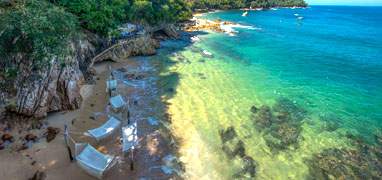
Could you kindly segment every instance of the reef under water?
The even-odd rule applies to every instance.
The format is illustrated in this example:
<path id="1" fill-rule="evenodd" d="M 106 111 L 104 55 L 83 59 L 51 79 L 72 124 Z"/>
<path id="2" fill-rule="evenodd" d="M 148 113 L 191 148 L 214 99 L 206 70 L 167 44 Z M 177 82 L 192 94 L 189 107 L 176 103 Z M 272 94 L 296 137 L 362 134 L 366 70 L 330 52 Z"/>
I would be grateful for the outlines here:
<path id="1" fill-rule="evenodd" d="M 234 127 L 231 126 L 224 130 L 224 129 L 219 130 L 219 134 L 222 142 L 222 149 L 225 154 L 228 158 L 232 160 L 232 159 L 236 158 L 236 160 L 241 162 L 242 166 L 233 176 L 233 178 L 254 178 L 256 175 L 256 168 L 258 165 L 256 161 L 253 158 L 246 154 L 245 149 L 244 142 L 238 138 L 237 134 L 234 128 Z"/>
<path id="2" fill-rule="evenodd" d="M 377 143 L 372 145 L 367 143 L 361 138 L 357 138 L 357 140 L 354 140 L 355 148 L 351 149 L 332 148 L 323 150 L 322 152 L 315 154 L 310 158 L 306 162 L 309 168 L 309 174 L 311 179 L 382 179 L 382 139 L 380 135 L 375 135 Z"/>
<path id="3" fill-rule="evenodd" d="M 257 129 L 262 133 L 267 145 L 274 151 L 285 150 L 292 146 L 295 148 L 298 148 L 298 139 L 300 138 L 300 134 L 302 130 L 302 122 L 306 116 L 307 112 L 297 105 L 297 104 L 290 100 L 285 98 L 279 98 L 276 102 L 274 106 L 270 107 L 265 105 L 261 106 L 258 110 L 255 105 L 251 107 L 252 119 Z"/>

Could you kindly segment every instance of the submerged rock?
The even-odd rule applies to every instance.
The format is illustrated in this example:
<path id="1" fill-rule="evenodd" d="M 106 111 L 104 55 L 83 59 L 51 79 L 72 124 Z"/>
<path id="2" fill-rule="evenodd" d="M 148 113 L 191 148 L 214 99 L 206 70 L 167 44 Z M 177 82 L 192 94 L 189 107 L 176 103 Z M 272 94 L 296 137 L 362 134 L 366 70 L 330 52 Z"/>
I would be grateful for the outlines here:
<path id="1" fill-rule="evenodd" d="M 274 111 L 280 114 L 287 114 L 289 115 L 291 119 L 288 120 L 290 120 L 299 122 L 302 121 L 305 117 L 307 113 L 305 110 L 298 106 L 297 107 L 297 103 L 286 98 L 279 98 L 273 107 L 273 111 Z"/>
<path id="2" fill-rule="evenodd" d="M 234 127 L 230 126 L 232 127 L 228 127 L 225 131 L 224 129 L 220 130 L 219 129 L 219 134 L 221 139 L 223 143 L 223 144 L 237 137 L 236 131 L 235 131 Z"/>
<path id="3" fill-rule="evenodd" d="M 256 176 L 256 172 L 257 164 L 255 160 L 251 157 L 250 156 L 246 156 L 242 158 L 243 164 L 241 171 L 235 174 L 234 177 L 235 179 L 240 178 L 238 179 L 247 178 L 254 178 Z"/>
<path id="4" fill-rule="evenodd" d="M 272 123 L 272 118 L 273 118 L 271 110 L 272 109 L 268 106 L 261 106 L 257 113 L 253 115 L 253 119 L 255 123 L 257 129 L 259 129 L 261 131 L 265 129 L 270 127 Z"/>
<path id="5" fill-rule="evenodd" d="M 322 128 L 325 131 L 332 132 L 338 129 L 340 126 L 339 121 L 340 123 L 340 119 L 337 118 L 333 116 L 327 116 L 323 117 L 320 117 L 321 122 L 323 123 Z"/>
<path id="6" fill-rule="evenodd" d="M 267 146 L 271 148 L 271 150 L 283 150 L 288 149 L 289 146 L 293 146 L 297 147 L 301 131 L 302 120 L 306 117 L 306 111 L 298 106 L 297 104 L 289 100 L 284 98 L 280 98 L 275 104 L 272 108 L 264 105 L 259 108 L 255 106 L 251 107 L 252 117 L 253 122 L 256 127 L 260 132 L 264 132 L 263 137 L 266 142 Z"/>
<path id="7" fill-rule="evenodd" d="M 297 146 L 299 136 L 301 132 L 301 126 L 290 123 L 284 122 L 285 123 L 278 124 L 271 127 L 270 135 L 279 140 L 277 144 L 266 141 L 268 146 L 272 149 L 276 148 L 282 150 L 287 149 L 290 145 L 294 145 Z"/>
<path id="8" fill-rule="evenodd" d="M 237 179 L 238 178 L 254 178 L 256 174 L 256 170 L 257 164 L 254 159 L 246 154 L 246 151 L 244 142 L 238 138 L 237 134 L 233 126 L 226 128 L 219 131 L 219 134 L 222 141 L 222 150 L 229 159 L 231 159 L 238 158 L 241 162 L 242 160 L 242 166 L 240 171 L 234 174 L 233 178 Z"/>
<path id="9" fill-rule="evenodd" d="M 224 144 L 223 144 L 222 148 L 223 152 L 227 155 L 227 157 L 231 159 L 237 156 L 240 157 L 244 157 L 246 154 L 244 144 L 241 140 L 237 140 L 235 141 L 230 141 Z"/>
<path id="10" fill-rule="evenodd" d="M 380 145 L 382 146 L 382 132 L 378 132 L 373 136 L 375 137 L 375 141 Z"/>
<path id="11" fill-rule="evenodd" d="M 258 109 L 254 104 L 251 108 L 251 112 L 253 113 L 257 113 Z"/>
<path id="12" fill-rule="evenodd" d="M 313 155 L 313 157 L 307 161 L 309 167 L 310 177 L 312 179 L 382 179 L 382 158 L 380 155 L 381 151 L 381 147 L 371 147 L 367 145 L 369 147 L 365 150 L 364 148 L 358 148 L 354 150 L 350 149 L 338 149 L 334 148 L 325 150 L 320 153 Z"/>

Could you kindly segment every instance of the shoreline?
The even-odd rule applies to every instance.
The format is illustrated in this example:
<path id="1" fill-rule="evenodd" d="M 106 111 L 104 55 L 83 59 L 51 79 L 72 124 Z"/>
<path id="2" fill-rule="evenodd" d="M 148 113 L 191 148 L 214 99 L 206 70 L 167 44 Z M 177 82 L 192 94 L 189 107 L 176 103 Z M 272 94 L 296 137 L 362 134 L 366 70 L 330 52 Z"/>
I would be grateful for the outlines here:
<path id="1" fill-rule="evenodd" d="M 40 121 L 61 129 L 60 132 L 52 142 L 48 143 L 41 139 L 31 145 L 28 149 L 20 151 L 15 151 L 6 147 L 6 150 L 0 150 L 0 166 L 4 167 L 7 166 L 12 167 L 13 171 L 1 171 L 0 174 L 7 179 L 26 179 L 30 178 L 38 171 L 43 172 L 48 179 L 68 179 L 65 175 L 69 173 L 71 179 L 94 179 L 78 167 L 74 162 L 70 163 L 64 140 L 63 134 L 64 124 L 69 125 L 69 129 L 74 132 L 73 136 L 76 140 L 93 144 L 102 152 L 119 156 L 118 171 L 112 172 L 106 175 L 104 179 L 124 179 L 128 177 L 135 179 L 160 177 L 164 179 L 174 178 L 178 179 L 181 177 L 174 172 L 167 174 L 162 171 L 160 167 L 163 163 L 163 159 L 169 155 L 176 156 L 177 152 L 176 147 L 176 143 L 169 130 L 162 124 L 168 124 L 168 115 L 164 109 L 166 105 L 158 95 L 147 93 L 151 90 L 155 93 L 159 91 L 157 85 L 159 76 L 160 64 L 146 64 L 141 62 L 148 62 L 147 57 L 141 56 L 129 58 L 123 62 L 101 62 L 95 66 L 96 72 L 95 79 L 97 79 L 94 85 L 86 85 L 82 87 L 81 94 L 84 99 L 80 109 L 72 111 L 52 113 Z M 124 88 L 120 83 L 118 87 L 120 91 L 125 92 L 125 97 L 133 103 L 131 118 L 138 120 L 138 136 L 141 141 L 136 156 L 134 171 L 130 170 L 120 154 L 120 146 L 116 137 L 113 141 L 98 144 L 81 134 L 87 130 L 97 127 L 106 121 L 106 118 L 92 121 L 91 117 L 94 112 L 104 112 L 108 101 L 105 84 L 110 73 L 107 69 L 108 65 L 112 66 L 112 71 L 117 71 L 127 73 L 132 73 L 132 68 L 140 69 L 149 68 L 154 68 L 153 73 L 137 72 L 145 74 L 145 78 L 155 79 L 150 90 L 143 91 L 133 87 Z M 163 123 L 155 126 L 149 124 L 147 117 L 153 117 Z M 6 165 L 4 163 L 10 160 L 9 158 L 16 159 Z M 154 111 L 146 111 L 152 106 Z M 179 170 L 181 172 L 181 165 L 177 164 Z M 156 97 L 151 99 L 152 94 Z"/>
<path id="2" fill-rule="evenodd" d="M 105 143 L 98 143 L 88 137 L 83 135 L 87 130 L 98 127 L 106 121 L 106 118 L 94 119 L 94 112 L 106 112 L 108 100 L 106 90 L 106 81 L 110 73 L 107 66 L 112 66 L 111 71 L 119 71 L 119 73 L 129 73 L 128 69 L 134 67 L 139 69 L 148 64 L 139 64 L 145 59 L 156 58 L 163 58 L 180 50 L 169 48 L 163 57 L 159 57 L 162 48 L 159 48 L 157 54 L 153 56 L 140 56 L 130 57 L 122 61 L 114 62 L 105 61 L 96 63 L 93 68 L 95 69 L 94 80 L 91 84 L 84 84 L 80 90 L 83 101 L 79 109 L 71 111 L 50 112 L 47 117 L 37 120 L 43 124 L 50 127 L 58 128 L 59 132 L 55 138 L 50 142 L 46 142 L 45 135 L 46 128 L 36 129 L 27 129 L 23 126 L 31 124 L 27 121 L 21 122 L 22 126 L 21 129 L 8 131 L 11 134 L 22 133 L 14 137 L 16 141 L 5 145 L 5 149 L 0 151 L 0 166 L 8 166 L 12 167 L 13 171 L 0 171 L 0 175 L 7 179 L 28 179 L 40 173 L 44 177 L 56 179 L 66 179 L 65 174 L 70 174 L 70 178 L 75 179 L 95 179 L 77 166 L 76 162 L 70 162 L 69 157 L 64 140 L 64 126 L 67 124 L 74 139 L 79 142 L 88 142 L 95 147 L 101 152 L 108 154 L 119 154 L 120 148 L 118 137 L 113 136 L 115 140 Z M 161 92 L 151 101 L 142 102 L 147 106 L 152 104 L 157 110 L 151 113 L 156 114 L 159 125 L 153 127 L 146 121 L 141 118 L 142 125 L 138 129 L 138 138 L 145 137 L 144 146 L 138 149 L 145 149 L 142 154 L 140 151 L 137 156 L 138 160 L 147 163 L 138 163 L 134 167 L 141 170 L 130 171 L 127 167 L 126 162 L 119 158 L 120 163 L 119 172 L 114 172 L 110 173 L 103 179 L 123 179 L 126 177 L 131 177 L 137 179 L 143 177 L 157 177 L 181 179 L 182 172 L 184 167 L 178 158 L 178 145 L 181 141 L 171 133 L 171 116 L 168 111 L 169 104 L 166 97 L 174 93 L 174 88 L 166 82 L 168 77 L 161 77 L 160 72 L 172 64 L 165 64 L 172 60 L 161 60 L 148 63 L 156 67 L 155 73 L 150 75 L 150 78 L 156 78 L 156 86 L 165 83 L 165 87 L 153 87 L 156 91 Z M 170 174 L 165 173 L 159 168 L 167 155 L 175 156 L 178 160 L 173 164 L 176 169 Z M 20 144 L 24 143 L 23 136 L 27 134 L 37 135 L 37 140 L 32 142 L 27 141 L 28 146 L 20 150 Z M 183 40 L 176 40 L 186 42 L 187 46 L 192 42 L 193 32 L 181 31 Z M 121 88 L 124 94 L 127 99 L 134 99 L 130 93 L 135 91 L 134 88 Z M 158 155 L 147 162 L 148 151 Z M 6 165 L 2 164 L 10 160 L 9 158 L 19 159 Z M 141 93 L 149 92 L 140 90 Z M 20 117 L 22 120 L 26 117 Z M 154 166 L 154 172 L 151 172 Z"/>
<path id="3" fill-rule="evenodd" d="M 130 66 L 140 59 L 148 58 L 145 56 L 140 56 L 136 57 L 130 57 L 122 62 L 101 62 L 95 65 L 96 72 L 95 79 L 97 79 L 94 85 L 84 85 L 81 89 L 81 94 L 84 100 L 79 110 L 49 113 L 48 117 L 42 119 L 41 122 L 46 122 L 51 126 L 60 128 L 60 132 L 52 142 L 48 143 L 42 140 L 34 143 L 29 148 L 17 152 L 7 151 L 0 151 L 0 158 L 1 162 L 7 162 L 10 153 L 20 160 L 14 161 L 11 164 L 17 172 L 13 171 L 1 172 L 3 177 L 21 179 L 30 178 L 38 172 L 44 172 L 48 178 L 61 179 L 67 179 L 63 175 L 69 173 L 71 178 L 90 179 L 94 179 L 82 170 L 78 168 L 76 164 L 68 162 L 68 156 L 63 139 L 63 128 L 65 124 L 69 124 L 70 128 L 76 132 L 84 132 L 89 129 L 97 127 L 106 121 L 106 118 L 96 122 L 90 118 L 96 112 L 104 112 L 107 103 L 105 81 L 108 77 L 109 72 L 106 66 L 111 65 L 113 71 L 117 71 L 123 66 Z M 163 113 L 161 120 L 163 122 L 161 126 L 156 128 L 150 128 L 150 125 L 144 125 L 142 129 L 146 128 L 142 134 L 147 135 L 154 133 L 153 137 L 150 137 L 152 142 L 146 142 L 148 146 L 158 146 L 159 141 L 163 143 L 161 148 L 154 147 L 161 151 L 161 157 L 156 159 L 156 161 L 164 158 L 166 154 L 172 154 L 176 156 L 179 152 L 176 144 L 180 143 L 180 140 L 173 136 L 171 129 L 168 127 L 171 122 L 171 116 L 168 111 L 168 102 L 160 96 L 156 96 L 160 99 L 160 104 L 154 107 L 161 107 L 157 113 Z M 154 177 L 170 177 L 162 172 L 151 173 L 146 171 L 155 164 L 159 166 L 161 162 L 151 162 L 140 167 L 145 170 L 132 172 L 128 169 L 120 169 L 124 172 L 116 175 L 108 176 L 104 179 L 122 179 L 125 177 L 134 177 L 138 178 L 143 176 L 148 177 L 152 175 Z M 100 151 L 106 153 L 116 153 L 117 145 L 116 140 L 104 145 L 100 144 L 97 146 Z M 80 135 L 75 139 L 95 145 L 98 145 L 87 137 Z M 236 25 L 229 22 L 219 22 L 217 23 L 213 22 L 213 27 L 215 24 Z M 180 175 L 173 174 L 169 176 L 180 178 Z M 184 31 L 189 34 L 198 30 Z M 173 94 L 173 89 L 170 88 L 166 90 Z M 219 32 L 228 33 L 221 29 L 214 32 Z M 211 27 L 205 29 L 201 28 L 202 32 L 212 28 Z M 178 163 L 179 169 L 182 170 L 182 165 Z M 29 158 L 33 162 L 25 163 Z M 177 50 L 171 50 L 172 53 Z M 157 73 L 156 77 L 160 77 Z M 23 169 L 23 173 L 19 172 Z"/>

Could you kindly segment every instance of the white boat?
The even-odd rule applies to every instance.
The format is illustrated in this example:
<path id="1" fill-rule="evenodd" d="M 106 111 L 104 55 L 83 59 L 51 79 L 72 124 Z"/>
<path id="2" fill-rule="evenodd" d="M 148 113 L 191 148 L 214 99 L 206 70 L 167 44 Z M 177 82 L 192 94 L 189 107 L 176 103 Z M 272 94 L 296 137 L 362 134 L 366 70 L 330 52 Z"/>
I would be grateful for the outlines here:
<path id="1" fill-rule="evenodd" d="M 200 41 L 200 38 L 198 36 L 195 36 L 191 37 L 191 39 L 192 42 L 196 42 Z"/>
<path id="2" fill-rule="evenodd" d="M 248 15 L 248 11 L 246 11 L 241 15 L 244 17 Z"/>
<path id="3" fill-rule="evenodd" d="M 212 53 L 206 50 L 204 50 L 203 49 L 202 54 L 207 57 L 211 57 L 214 55 Z"/>
<path id="4" fill-rule="evenodd" d="M 293 15 L 297 17 L 300 15 L 296 13 L 296 14 Z"/>
<path id="5" fill-rule="evenodd" d="M 299 20 L 301 20 L 305 18 L 301 16 L 296 18 Z"/>

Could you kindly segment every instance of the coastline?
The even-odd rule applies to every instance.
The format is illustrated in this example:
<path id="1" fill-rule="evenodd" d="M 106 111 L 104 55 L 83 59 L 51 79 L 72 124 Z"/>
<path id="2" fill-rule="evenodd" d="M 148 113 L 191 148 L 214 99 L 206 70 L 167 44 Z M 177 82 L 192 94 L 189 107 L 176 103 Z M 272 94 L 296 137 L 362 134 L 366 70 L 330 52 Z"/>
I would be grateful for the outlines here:
<path id="1" fill-rule="evenodd" d="M 280 115 L 277 109 L 281 106 L 289 106 L 305 115 L 307 108 L 292 99 L 283 101 L 271 102 L 253 98 L 256 93 L 247 94 L 239 89 L 254 90 L 255 86 L 247 85 L 235 72 L 241 72 L 242 77 L 246 77 L 247 69 L 239 63 L 234 65 L 240 69 L 224 69 L 222 61 L 227 60 L 234 63 L 233 59 L 226 58 L 223 52 L 217 51 L 203 44 L 211 40 L 213 36 L 203 36 L 203 32 L 211 32 L 215 35 L 222 32 L 207 27 L 184 33 L 185 38 L 177 41 L 162 41 L 163 48 L 159 49 L 157 55 L 133 57 L 117 62 L 100 62 L 95 67 L 95 85 L 85 85 L 80 91 L 84 101 L 80 110 L 71 112 L 52 113 L 46 120 L 51 125 L 63 129 L 64 124 L 71 124 L 70 128 L 78 141 L 89 142 L 104 153 L 118 155 L 118 170 L 106 175 L 106 179 L 124 179 L 128 177 L 135 179 L 147 178 L 174 179 L 193 179 L 199 178 L 222 179 L 233 176 L 266 179 L 276 179 L 281 176 L 296 179 L 325 176 L 326 163 L 334 161 L 345 161 L 345 164 L 337 163 L 342 167 L 360 163 L 356 161 L 377 163 L 373 156 L 361 153 L 359 147 L 368 149 L 367 153 L 372 154 L 380 153 L 379 146 L 370 146 L 338 124 L 331 124 L 310 119 L 322 117 L 309 117 L 297 120 L 297 124 L 287 122 L 282 125 L 291 130 L 275 138 L 269 132 L 280 133 L 266 127 L 254 129 L 261 125 L 261 115 L 269 108 L 276 119 L 288 116 L 288 112 Z M 86 130 L 97 127 L 105 122 L 106 118 L 94 118 L 94 112 L 107 112 L 107 95 L 104 90 L 106 81 L 110 72 L 107 68 L 110 64 L 118 80 L 134 80 L 118 86 L 118 92 L 131 101 L 133 119 L 138 120 L 139 134 L 141 145 L 138 150 L 135 170 L 131 170 L 128 163 L 119 155 L 120 147 L 119 136 L 110 141 L 98 144 L 82 135 Z M 75 163 L 69 163 L 61 132 L 51 143 L 40 142 L 34 144 L 28 149 L 15 153 L 17 161 L 15 162 L 0 151 L 1 162 L 11 161 L 10 166 L 18 171 L 0 172 L 5 177 L 13 178 L 12 174 L 19 174 L 16 178 L 23 179 L 33 176 L 39 169 L 49 178 L 64 179 L 63 174 L 68 173 L 72 179 L 94 179 L 77 167 Z M 160 167 L 165 164 L 166 156 L 177 160 L 170 176 Z M 277 140 L 289 136 L 293 141 L 286 140 L 287 144 L 277 144 Z M 149 120 L 152 116 L 160 124 L 152 125 Z M 209 58 L 205 52 L 212 52 Z M 189 44 L 200 40 L 202 43 Z M 280 127 L 275 120 L 273 124 Z M 28 169 L 21 173 L 22 168 Z M 2 167 L 8 165 L 3 162 Z M 283 146 L 280 150 L 274 150 Z M 179 47 L 180 42 L 184 44 Z"/>
<path id="2" fill-rule="evenodd" d="M 172 65 L 172 60 L 166 58 L 170 55 L 192 43 L 193 31 L 198 35 L 199 30 L 195 30 L 181 32 L 183 40 L 178 40 L 185 42 L 184 47 L 169 48 L 161 55 L 130 57 L 126 60 L 115 62 L 98 62 L 94 66 L 95 75 L 94 76 L 95 81 L 91 84 L 83 85 L 80 91 L 83 101 L 79 109 L 72 111 L 65 111 L 49 113 L 47 117 L 38 121 L 54 128 L 59 128 L 59 132 L 54 140 L 49 143 L 45 141 L 45 132 L 46 128 L 28 130 L 21 128 L 22 134 L 13 138 L 18 138 L 17 143 L 14 142 L 6 145 L 5 150 L 0 150 L 0 162 L 4 163 L 10 160 L 11 157 L 19 160 L 4 164 L 0 164 L 1 167 L 8 166 L 12 167 L 13 171 L 4 171 L 0 172 L 2 176 L 8 179 L 28 179 L 40 172 L 46 177 L 56 179 L 66 179 L 68 173 L 72 179 L 94 179 L 79 168 L 74 162 L 70 162 L 68 156 L 64 142 L 64 126 L 67 124 L 74 139 L 79 142 L 88 142 L 93 145 L 100 151 L 104 153 L 118 154 L 120 148 L 118 137 L 112 137 L 115 139 L 105 144 L 98 144 L 92 139 L 83 135 L 87 130 L 98 127 L 106 121 L 106 118 L 93 119 L 94 113 L 107 111 L 108 98 L 106 92 L 106 81 L 110 73 L 107 66 L 112 66 L 111 71 L 117 71 L 127 74 L 131 68 L 141 69 L 153 65 L 156 72 L 145 78 L 151 78 L 156 79 L 155 85 L 150 90 L 156 92 L 155 98 L 147 99 L 138 103 L 143 106 L 153 106 L 157 110 L 149 112 L 139 108 L 132 110 L 138 113 L 135 118 L 141 119 L 139 125 L 139 137 L 144 139 L 143 146 L 139 149 L 147 149 L 142 152 L 138 151 L 136 170 L 132 171 L 126 167 L 129 165 L 121 161 L 119 168 L 119 173 L 115 172 L 104 179 L 122 179 L 125 177 L 132 177 L 136 179 L 143 177 L 161 177 L 165 179 L 171 178 L 180 179 L 184 168 L 179 160 L 175 165 L 177 169 L 170 174 L 166 174 L 159 168 L 163 162 L 163 158 L 167 155 L 173 155 L 177 157 L 180 140 L 172 134 L 168 100 L 175 92 L 173 85 L 176 84 L 177 79 L 176 75 L 161 76 L 160 73 L 165 69 Z M 133 99 L 138 97 L 136 93 L 134 98 L 131 92 L 135 92 L 142 95 L 148 92 L 147 89 L 143 90 L 122 87 L 120 90 L 127 99 Z M 34 134 L 39 136 L 36 142 L 29 143 L 25 149 L 20 149 L 19 145 L 24 142 L 23 136 L 27 134 Z M 156 116 L 161 125 L 153 127 L 145 120 L 149 117 Z M 142 59 L 159 58 L 159 60 L 151 62 L 147 64 L 142 64 Z M 206 22 L 214 25 L 200 30 L 207 31 L 218 24 L 214 22 Z M 14 128 L 10 133 L 16 135 Z M 214 32 L 225 32 L 222 30 L 218 30 Z M 156 156 L 148 160 L 149 156 Z M 132 113 L 133 118 L 135 113 Z"/>
<path id="3" fill-rule="evenodd" d="M 96 81 L 94 85 L 86 85 L 82 87 L 81 94 L 84 99 L 80 109 L 73 111 L 59 112 L 50 114 L 40 121 L 54 127 L 60 128 L 60 132 L 54 140 L 48 143 L 42 138 L 32 144 L 27 150 L 18 151 L 8 147 L 4 150 L 0 150 L 0 167 L 11 167 L 12 171 L 6 170 L 2 168 L 0 173 L 4 179 L 27 179 L 33 177 L 37 171 L 42 172 L 49 179 L 94 179 L 78 167 L 75 162 L 70 162 L 64 141 L 63 133 L 64 125 L 68 125 L 74 139 L 80 142 L 89 142 L 94 145 L 102 152 L 120 156 L 120 147 L 118 137 L 113 137 L 114 140 L 104 143 L 98 144 L 86 136 L 81 135 L 88 130 L 97 127 L 106 121 L 106 117 L 95 120 L 91 118 L 95 112 L 104 112 L 108 102 L 105 83 L 110 73 L 107 67 L 111 66 L 113 71 L 117 71 L 127 73 L 134 73 L 134 69 L 152 69 L 153 72 L 137 72 L 143 74 L 145 79 L 152 79 L 151 87 L 144 89 L 132 87 L 126 87 L 122 84 L 119 85 L 119 92 L 124 92 L 123 95 L 132 102 L 131 119 L 138 119 L 138 136 L 140 140 L 139 146 L 136 156 L 134 171 L 131 170 L 128 162 L 124 162 L 122 157 L 118 158 L 120 163 L 114 172 L 108 173 L 104 179 L 124 179 L 127 177 L 135 179 L 143 178 L 160 178 L 165 179 L 174 178 L 179 180 L 180 176 L 174 172 L 169 174 L 163 172 L 160 167 L 164 163 L 162 159 L 169 155 L 176 155 L 177 151 L 174 139 L 165 125 L 169 123 L 167 119 L 168 117 L 164 110 L 165 106 L 160 97 L 162 92 L 157 88 L 160 66 L 159 61 L 147 63 L 151 57 L 140 57 L 133 57 L 123 62 L 104 62 L 100 63 L 95 66 L 96 73 L 95 77 Z M 155 117 L 162 124 L 152 125 L 146 119 L 150 117 Z M 181 171 L 181 166 L 179 163 L 177 168 Z M 42 129 L 36 133 L 42 133 Z"/>

